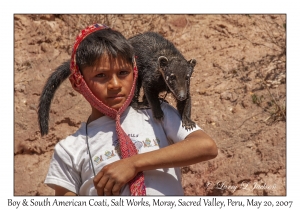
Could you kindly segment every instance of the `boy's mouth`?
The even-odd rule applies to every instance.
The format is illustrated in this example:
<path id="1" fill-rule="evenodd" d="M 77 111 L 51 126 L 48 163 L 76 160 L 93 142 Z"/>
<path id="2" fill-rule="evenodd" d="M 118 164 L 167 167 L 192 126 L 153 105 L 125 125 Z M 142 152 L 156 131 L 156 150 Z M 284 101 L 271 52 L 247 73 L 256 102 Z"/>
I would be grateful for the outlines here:
<path id="1" fill-rule="evenodd" d="M 118 95 L 113 95 L 106 97 L 109 99 L 121 99 L 125 97 L 125 95 L 123 94 L 116 94 Z"/>

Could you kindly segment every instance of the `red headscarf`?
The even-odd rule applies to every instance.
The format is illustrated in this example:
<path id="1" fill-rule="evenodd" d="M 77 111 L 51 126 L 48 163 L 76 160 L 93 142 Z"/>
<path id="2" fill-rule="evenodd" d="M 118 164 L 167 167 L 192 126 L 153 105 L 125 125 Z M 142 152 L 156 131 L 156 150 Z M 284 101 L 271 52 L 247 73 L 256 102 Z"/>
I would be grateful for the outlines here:
<path id="1" fill-rule="evenodd" d="M 110 27 L 100 24 L 93 24 L 82 30 L 77 37 L 73 47 L 70 66 L 71 72 L 69 79 L 73 87 L 82 94 L 91 105 L 102 113 L 116 120 L 116 131 L 118 136 L 121 153 L 121 158 L 126 158 L 134 155 L 138 153 L 136 147 L 128 136 L 124 131 L 121 126 L 120 120 L 120 116 L 129 105 L 134 95 L 135 86 L 138 75 L 138 71 L 134 60 L 134 77 L 133 84 L 129 96 L 119 110 L 112 109 L 106 105 L 95 96 L 91 91 L 87 85 L 81 73 L 80 73 L 78 65 L 76 63 L 76 52 L 78 47 L 82 40 L 86 38 L 90 34 L 98 30 L 107 29 Z M 143 172 L 139 172 L 129 183 L 131 195 L 146 195 L 145 185 Z"/>

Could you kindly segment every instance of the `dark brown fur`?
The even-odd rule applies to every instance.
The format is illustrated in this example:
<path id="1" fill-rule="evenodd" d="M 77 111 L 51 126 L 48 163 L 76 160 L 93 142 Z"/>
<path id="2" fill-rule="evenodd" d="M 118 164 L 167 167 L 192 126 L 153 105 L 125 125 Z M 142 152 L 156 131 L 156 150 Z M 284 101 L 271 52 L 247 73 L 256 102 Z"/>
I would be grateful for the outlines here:
<path id="1" fill-rule="evenodd" d="M 145 32 L 147 33 L 137 35 L 129 39 L 130 43 L 134 48 L 139 74 L 135 96 L 132 106 L 137 109 L 144 106 L 148 103 L 153 112 L 154 117 L 157 119 L 163 119 L 163 112 L 160 106 L 159 93 L 165 91 L 171 92 L 174 96 L 177 102 L 177 108 L 182 118 L 183 126 L 187 129 L 192 129 L 196 125 L 191 119 L 191 99 L 189 89 L 190 91 L 190 78 L 193 72 L 194 67 L 196 64 L 196 60 L 187 61 L 172 43 L 157 33 L 151 32 Z M 144 93 L 145 95 L 143 105 L 139 105 L 138 100 L 141 87 L 143 87 Z"/>

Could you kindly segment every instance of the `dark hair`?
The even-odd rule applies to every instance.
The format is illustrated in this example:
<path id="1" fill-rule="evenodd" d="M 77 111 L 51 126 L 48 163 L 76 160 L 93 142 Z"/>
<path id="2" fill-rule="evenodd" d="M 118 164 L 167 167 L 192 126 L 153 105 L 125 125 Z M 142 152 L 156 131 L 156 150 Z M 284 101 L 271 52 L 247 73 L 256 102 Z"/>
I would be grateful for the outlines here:
<path id="1" fill-rule="evenodd" d="M 106 54 L 115 58 L 119 56 L 131 63 L 133 62 L 134 52 L 133 48 L 127 40 L 120 32 L 114 30 L 110 29 L 104 29 L 96 31 L 86 37 L 80 44 L 76 52 L 76 62 L 81 72 L 84 67 L 93 65 L 95 61 L 99 58 L 104 54 Z"/>

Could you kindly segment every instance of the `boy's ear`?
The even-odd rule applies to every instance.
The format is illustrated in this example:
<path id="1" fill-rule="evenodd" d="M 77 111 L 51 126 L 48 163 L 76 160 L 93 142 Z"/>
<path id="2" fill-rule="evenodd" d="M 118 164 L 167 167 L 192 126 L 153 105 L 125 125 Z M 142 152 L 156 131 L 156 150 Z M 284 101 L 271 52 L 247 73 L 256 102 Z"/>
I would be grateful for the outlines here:
<path id="1" fill-rule="evenodd" d="M 71 82 L 72 88 L 79 93 L 80 93 L 80 91 L 78 87 L 79 86 L 76 86 L 74 82 Z"/>
<path id="2" fill-rule="evenodd" d="M 80 92 L 78 86 L 76 84 L 76 78 L 75 80 L 74 75 L 71 75 L 69 78 L 71 84 L 73 89 L 77 91 L 79 94 Z"/>

